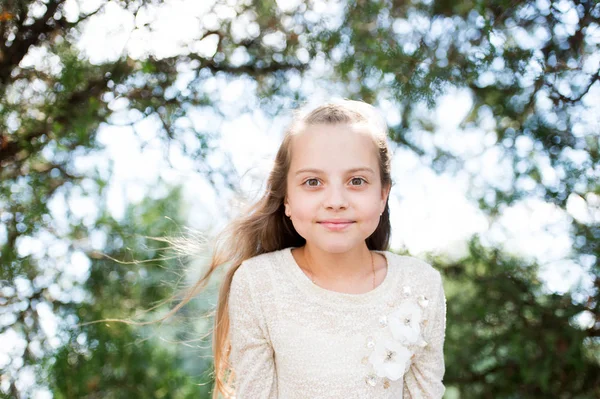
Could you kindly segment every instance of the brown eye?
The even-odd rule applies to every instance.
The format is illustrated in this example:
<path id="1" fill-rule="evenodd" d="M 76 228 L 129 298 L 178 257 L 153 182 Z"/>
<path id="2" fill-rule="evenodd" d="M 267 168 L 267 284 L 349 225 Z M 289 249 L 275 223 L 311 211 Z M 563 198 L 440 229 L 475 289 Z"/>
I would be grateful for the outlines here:
<path id="1" fill-rule="evenodd" d="M 365 184 L 366 183 L 367 183 L 365 179 L 357 177 L 353 178 L 352 177 L 351 181 L 353 184 L 351 185 L 355 185 L 360 186 Z M 359 182 L 358 184 L 354 184 L 357 182 Z"/>
<path id="2" fill-rule="evenodd" d="M 318 179 L 312 178 L 311 179 L 307 179 L 303 184 L 311 187 L 317 187 L 319 182 Z M 318 184 L 312 184 L 308 182 L 315 182 Z"/>

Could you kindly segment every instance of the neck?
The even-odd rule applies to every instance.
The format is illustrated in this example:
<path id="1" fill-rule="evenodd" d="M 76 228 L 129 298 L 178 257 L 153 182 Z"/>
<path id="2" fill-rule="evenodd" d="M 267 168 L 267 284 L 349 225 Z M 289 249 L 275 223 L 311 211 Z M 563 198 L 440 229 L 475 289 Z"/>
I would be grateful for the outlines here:
<path id="1" fill-rule="evenodd" d="M 325 280 L 345 280 L 358 278 L 362 278 L 367 274 L 373 274 L 372 265 L 370 252 L 366 244 L 358 246 L 346 252 L 340 253 L 330 253 L 307 243 L 302 249 L 302 255 L 314 274 Z"/>

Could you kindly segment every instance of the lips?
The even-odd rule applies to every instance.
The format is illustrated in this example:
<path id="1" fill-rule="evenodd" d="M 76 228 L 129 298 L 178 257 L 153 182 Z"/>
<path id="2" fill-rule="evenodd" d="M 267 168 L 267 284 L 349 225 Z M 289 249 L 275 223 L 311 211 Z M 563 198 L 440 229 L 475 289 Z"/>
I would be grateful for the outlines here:
<path id="1" fill-rule="evenodd" d="M 337 224 L 344 224 L 351 223 L 355 222 L 353 220 L 345 219 L 330 219 L 326 220 L 322 220 L 317 223 Z"/>
<path id="2" fill-rule="evenodd" d="M 340 231 L 344 230 L 354 223 L 354 221 L 343 219 L 336 219 L 332 220 L 324 220 L 319 222 L 317 222 L 328 230 L 333 231 Z"/>

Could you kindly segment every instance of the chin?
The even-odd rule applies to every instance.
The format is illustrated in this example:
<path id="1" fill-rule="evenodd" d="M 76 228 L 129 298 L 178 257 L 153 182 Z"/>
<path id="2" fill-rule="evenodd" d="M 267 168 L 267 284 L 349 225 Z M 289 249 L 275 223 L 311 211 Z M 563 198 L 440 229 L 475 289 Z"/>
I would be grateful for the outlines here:
<path id="1" fill-rule="evenodd" d="M 351 241 L 346 238 L 341 238 L 337 240 L 319 240 L 319 244 L 316 245 L 324 251 L 331 253 L 344 253 L 349 251 L 365 242 L 364 240 L 357 242 Z"/>

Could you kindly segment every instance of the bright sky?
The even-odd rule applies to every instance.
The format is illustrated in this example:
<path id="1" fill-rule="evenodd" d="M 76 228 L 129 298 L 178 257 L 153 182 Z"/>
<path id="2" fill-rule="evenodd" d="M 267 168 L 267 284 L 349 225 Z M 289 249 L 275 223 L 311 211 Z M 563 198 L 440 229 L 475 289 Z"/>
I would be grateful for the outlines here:
<path id="1" fill-rule="evenodd" d="M 588 287 L 590 282 L 581 266 L 564 260 L 573 246 L 568 233 L 570 219 L 600 220 L 600 215 L 590 213 L 583 198 L 571 195 L 567 213 L 553 206 L 534 199 L 525 200 L 505 210 L 500 219 L 493 223 L 468 199 L 469 186 L 466 172 L 455 176 L 437 175 L 408 150 L 398 148 L 393 158 L 393 176 L 395 184 L 390 197 L 393 249 L 407 248 L 413 255 L 420 256 L 427 252 L 440 253 L 456 260 L 466 253 L 466 241 L 473 233 L 481 233 L 489 244 L 503 244 L 507 251 L 539 261 L 543 266 L 541 277 L 550 291 L 563 292 L 581 280 Z M 158 194 L 153 184 L 160 174 L 166 181 L 184 183 L 191 227 L 205 229 L 219 228 L 231 215 L 232 198 L 218 198 L 209 184 L 193 172 L 191 163 L 174 147 L 169 155 L 176 169 L 170 169 L 163 159 L 163 150 L 156 141 L 140 153 L 138 141 L 130 128 L 104 125 L 99 131 L 98 140 L 106 146 L 105 153 L 78 157 L 76 163 L 81 172 L 99 165 L 106 170 L 110 159 L 114 164 L 114 175 L 108 194 L 108 206 L 115 217 L 121 217 L 127 202 Z M 139 14 L 137 20 L 114 3 L 108 3 L 104 12 L 92 18 L 80 40 L 80 46 L 94 63 L 117 58 L 125 50 L 137 58 L 151 50 L 158 56 L 171 56 L 186 49 L 211 54 L 216 44 L 210 40 L 195 44 L 190 38 L 198 35 L 201 23 L 209 26 L 219 22 L 204 16 L 210 2 L 174 0 Z M 494 124 L 490 120 L 477 130 L 459 130 L 458 125 L 471 106 L 469 93 L 454 90 L 438 100 L 434 111 L 438 124 L 434 142 L 470 157 L 466 165 L 468 172 L 478 172 L 480 180 L 501 185 L 509 181 L 494 139 Z M 251 115 L 245 114 L 222 123 L 221 150 L 230 154 L 248 196 L 257 195 L 265 179 L 287 122 L 286 116 L 270 121 L 258 110 Z M 90 224 L 97 213 L 94 201 L 77 194 L 68 200 L 59 195 L 49 204 L 57 221 L 63 221 L 67 207 Z M 69 272 L 72 281 L 85 281 L 90 261 L 80 252 L 68 256 L 65 243 L 53 242 L 49 248 L 59 257 L 67 257 L 64 270 Z M 248 89 L 247 83 L 239 81 L 229 83 L 215 80 L 209 83 L 222 97 L 223 101 L 234 109 L 238 100 Z M 101 1 L 68 0 L 67 14 L 75 15 L 79 7 L 84 13 L 94 10 Z M 18 250 L 22 254 L 43 252 L 48 246 L 43 240 L 23 239 Z M 391 125 L 399 120 L 398 111 L 388 102 L 382 101 L 380 109 Z M 147 138 L 155 137 L 157 121 L 145 120 L 135 127 Z M 324 88 L 308 84 L 313 104 L 329 98 Z M 116 100 L 110 105 L 117 113 L 113 119 L 116 124 L 126 115 L 127 102 Z M 0 367 L 6 360 L 2 354 L 14 350 L 14 338 L 0 340 Z M 56 328 L 50 309 L 40 311 L 51 336 Z M 100 232 L 95 232 L 91 238 L 92 245 L 100 250 L 106 237 Z M 211 124 L 210 116 L 198 113 L 192 119 L 197 126 Z M 35 53 L 23 63 L 42 59 L 44 53 Z M 240 36 L 252 28 L 251 24 L 238 26 Z M 290 8 L 296 2 L 279 0 L 281 8 Z M 37 397 L 47 397 L 47 392 L 40 391 Z M 153 32 L 143 26 L 152 22 Z M 525 148 L 532 144 L 525 141 L 519 144 Z M 545 173 L 549 177 L 553 170 L 549 168 Z"/>

